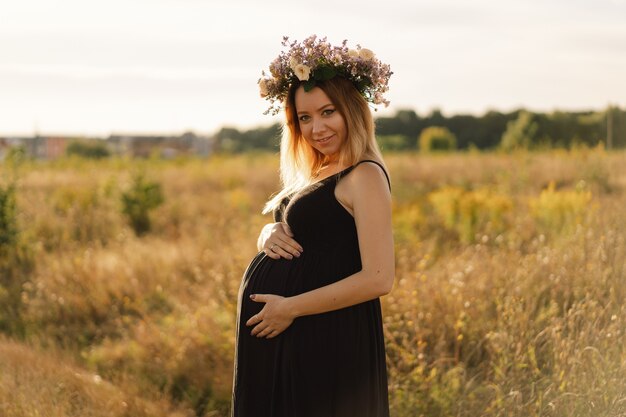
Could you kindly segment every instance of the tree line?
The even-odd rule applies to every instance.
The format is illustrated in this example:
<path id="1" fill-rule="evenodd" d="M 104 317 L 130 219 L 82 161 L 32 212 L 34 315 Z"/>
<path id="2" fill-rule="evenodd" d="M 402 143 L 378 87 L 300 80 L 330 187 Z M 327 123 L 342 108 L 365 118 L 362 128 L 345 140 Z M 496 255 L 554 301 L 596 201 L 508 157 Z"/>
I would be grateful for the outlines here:
<path id="1" fill-rule="evenodd" d="M 448 117 L 438 110 L 434 110 L 428 115 L 420 116 L 414 110 L 406 109 L 398 110 L 393 116 L 376 118 L 376 128 L 377 138 L 382 149 L 389 151 L 440 149 L 457 149 L 464 150 L 473 148 L 482 150 L 499 149 L 509 150 L 517 148 L 531 149 L 546 148 L 570 148 L 576 146 L 595 146 L 601 143 L 613 148 L 626 148 L 626 111 L 618 107 L 610 107 L 604 110 L 572 112 L 556 111 L 549 113 L 532 112 L 522 109 L 506 113 L 495 111 L 489 111 L 480 116 L 470 115 L 455 115 Z M 281 128 L 280 124 L 241 131 L 233 127 L 224 127 L 217 132 L 216 137 L 219 148 L 227 152 L 241 152 L 255 150 L 278 150 L 280 140 Z"/>

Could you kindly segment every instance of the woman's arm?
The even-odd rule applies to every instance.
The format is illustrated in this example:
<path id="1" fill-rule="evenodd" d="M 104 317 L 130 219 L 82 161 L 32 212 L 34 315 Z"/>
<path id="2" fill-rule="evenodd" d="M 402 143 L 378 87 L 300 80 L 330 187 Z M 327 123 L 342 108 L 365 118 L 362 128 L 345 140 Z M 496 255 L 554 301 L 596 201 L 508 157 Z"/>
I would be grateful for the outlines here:
<path id="1" fill-rule="evenodd" d="M 257 294 L 252 296 L 254 301 L 265 302 L 265 307 L 245 324 L 253 327 L 252 335 L 274 337 L 288 327 L 296 317 L 332 311 L 367 301 L 389 293 L 392 287 L 395 273 L 391 216 L 391 198 L 385 177 L 380 168 L 373 164 L 363 163 L 358 166 L 343 180 L 347 182 L 346 193 L 346 203 L 352 210 L 357 228 L 362 266 L 362 270 L 339 281 L 317 289 L 291 297 L 283 297 L 269 294 Z"/>

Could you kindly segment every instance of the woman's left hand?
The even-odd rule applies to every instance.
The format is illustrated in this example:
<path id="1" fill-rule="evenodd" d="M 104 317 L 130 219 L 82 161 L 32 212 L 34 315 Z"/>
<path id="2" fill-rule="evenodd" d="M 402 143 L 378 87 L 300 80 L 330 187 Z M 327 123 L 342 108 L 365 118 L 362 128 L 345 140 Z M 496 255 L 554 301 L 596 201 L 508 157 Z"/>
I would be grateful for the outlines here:
<path id="1" fill-rule="evenodd" d="M 258 302 L 265 303 L 265 305 L 259 313 L 253 316 L 246 322 L 246 326 L 255 326 L 250 333 L 254 336 L 271 338 L 275 337 L 284 331 L 292 323 L 295 318 L 290 312 L 288 307 L 287 298 L 281 296 L 270 294 L 255 294 L 250 296 L 251 300 Z"/>

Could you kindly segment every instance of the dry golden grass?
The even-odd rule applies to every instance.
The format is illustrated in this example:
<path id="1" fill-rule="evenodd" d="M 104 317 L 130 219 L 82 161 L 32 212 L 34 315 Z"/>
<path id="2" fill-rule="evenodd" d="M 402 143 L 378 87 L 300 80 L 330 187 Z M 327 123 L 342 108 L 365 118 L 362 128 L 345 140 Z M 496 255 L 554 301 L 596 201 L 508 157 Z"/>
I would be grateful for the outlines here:
<path id="1" fill-rule="evenodd" d="M 114 416 L 187 417 L 189 413 L 173 410 L 166 401 L 148 401 L 127 392 L 105 381 L 97 374 L 87 372 L 62 360 L 59 356 L 39 352 L 20 344 L 0 339 L 0 415 L 7 417 L 43 416 L 48 417 L 110 417 Z"/>
<path id="2" fill-rule="evenodd" d="M 626 204 L 626 153 L 607 153 L 600 149 L 513 154 L 387 155 L 393 186 L 397 273 L 394 291 L 383 299 L 392 416 L 626 416 L 626 307 L 622 306 L 626 291 L 626 226 L 623 215 Z M 34 267 L 22 280 L 20 320 L 23 338 L 73 358 L 74 368 L 66 375 L 97 375 L 122 387 L 133 396 L 156 399 L 174 410 L 187 410 L 198 416 L 227 415 L 231 388 L 237 289 L 244 269 L 255 253 L 256 234 L 268 219 L 259 214 L 265 200 L 276 189 L 278 160 L 270 154 L 194 160 L 164 161 L 98 161 L 65 160 L 52 163 L 34 163 L 22 167 L 18 193 L 23 242 L 31 249 Z M 166 203 L 153 212 L 153 231 L 140 239 L 135 236 L 122 215 L 119 196 L 139 170 L 162 185 Z M 10 416 L 48 415 L 31 388 L 12 383 L 0 373 L 0 398 L 12 405 L 13 393 L 23 399 Z M 5 341 L 0 348 L 30 357 L 11 372 L 34 376 L 57 363 L 44 354 Z M 37 389 L 52 393 L 61 410 L 70 410 L 71 396 L 54 394 L 54 382 L 43 373 Z M 123 398 L 109 393 L 101 385 L 81 395 L 93 402 Z"/>

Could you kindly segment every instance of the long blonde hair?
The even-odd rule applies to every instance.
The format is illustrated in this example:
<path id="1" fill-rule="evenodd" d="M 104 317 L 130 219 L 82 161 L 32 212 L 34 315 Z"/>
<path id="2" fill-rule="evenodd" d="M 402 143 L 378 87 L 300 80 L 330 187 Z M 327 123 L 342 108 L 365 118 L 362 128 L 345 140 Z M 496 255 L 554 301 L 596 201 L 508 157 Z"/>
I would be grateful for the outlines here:
<path id="1" fill-rule="evenodd" d="M 329 80 L 316 82 L 316 86 L 323 90 L 342 116 L 347 128 L 347 140 L 341 145 L 339 161 L 340 166 L 351 166 L 364 159 L 374 159 L 384 164 L 382 156 L 375 138 L 375 128 L 373 118 L 367 102 L 350 81 L 340 77 L 335 77 Z M 285 105 L 285 123 L 283 124 L 280 148 L 280 177 L 283 188 L 267 202 L 263 210 L 264 214 L 276 209 L 285 197 L 292 195 L 313 182 L 315 175 L 326 161 L 326 157 L 306 142 L 300 129 L 295 104 L 295 94 L 300 84 L 294 83 L 289 90 Z"/>

